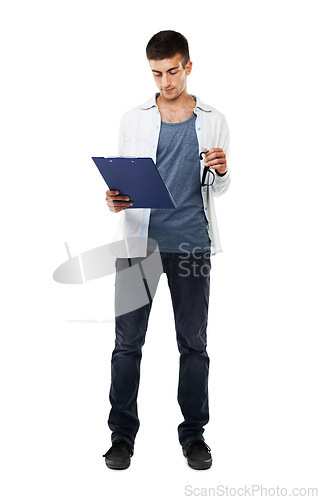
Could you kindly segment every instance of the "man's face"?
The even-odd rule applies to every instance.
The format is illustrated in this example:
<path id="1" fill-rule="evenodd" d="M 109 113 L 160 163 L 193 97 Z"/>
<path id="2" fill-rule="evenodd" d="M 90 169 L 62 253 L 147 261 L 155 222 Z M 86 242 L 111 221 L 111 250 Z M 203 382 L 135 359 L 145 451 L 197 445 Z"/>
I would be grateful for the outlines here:
<path id="1" fill-rule="evenodd" d="M 186 89 L 187 77 L 190 73 L 192 68 L 192 63 L 189 61 L 183 69 L 181 54 L 174 55 L 174 57 L 160 60 L 149 60 L 150 65 L 156 85 L 160 91 L 161 96 L 169 100 L 173 100 L 180 96 Z"/>

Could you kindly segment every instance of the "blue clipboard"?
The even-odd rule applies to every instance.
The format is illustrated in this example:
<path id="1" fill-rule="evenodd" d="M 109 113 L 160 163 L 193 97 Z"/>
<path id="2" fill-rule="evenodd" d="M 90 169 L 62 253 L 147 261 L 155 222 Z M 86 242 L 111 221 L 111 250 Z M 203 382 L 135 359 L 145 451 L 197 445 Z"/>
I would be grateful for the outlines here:
<path id="1" fill-rule="evenodd" d="M 91 157 L 110 190 L 115 190 L 119 191 L 121 195 L 129 196 L 134 205 L 125 209 L 144 208 L 162 208 L 171 209 L 176 208 L 176 204 L 164 182 L 152 158 L 130 157 Z"/>

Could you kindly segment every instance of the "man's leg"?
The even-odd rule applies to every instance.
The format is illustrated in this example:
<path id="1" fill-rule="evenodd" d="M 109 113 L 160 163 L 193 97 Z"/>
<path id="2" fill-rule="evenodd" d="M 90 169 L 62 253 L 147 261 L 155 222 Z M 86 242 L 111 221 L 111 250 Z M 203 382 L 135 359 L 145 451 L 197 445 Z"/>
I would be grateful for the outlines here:
<path id="1" fill-rule="evenodd" d="M 210 272 L 211 266 L 209 253 L 186 256 L 181 254 L 166 254 L 167 257 L 163 260 L 163 268 L 168 280 L 174 312 L 177 341 L 180 354 L 180 365 L 178 395 L 178 401 L 185 420 L 178 427 L 180 445 L 184 446 L 190 441 L 196 439 L 204 440 L 203 435 L 203 427 L 209 421 L 208 390 L 209 358 L 206 351 L 207 341 L 206 330 L 207 326 L 210 282 Z"/>
<path id="2" fill-rule="evenodd" d="M 140 376 L 140 365 L 145 338 L 152 301 L 132 311 L 115 317 L 115 347 L 112 354 L 111 367 L 111 375 L 110 400 L 112 406 L 109 417 L 108 424 L 112 432 L 112 443 L 118 440 L 126 440 L 133 446 L 139 427 L 139 422 L 137 408 L 137 399 Z M 116 260 L 115 299 L 115 309 L 123 308 L 123 301 L 130 307 L 132 303 L 132 294 L 135 288 L 134 301 L 136 298 L 136 287 L 125 279 L 125 274 L 120 277 L 118 273 L 142 262 L 143 258 L 133 259 L 121 259 Z"/>

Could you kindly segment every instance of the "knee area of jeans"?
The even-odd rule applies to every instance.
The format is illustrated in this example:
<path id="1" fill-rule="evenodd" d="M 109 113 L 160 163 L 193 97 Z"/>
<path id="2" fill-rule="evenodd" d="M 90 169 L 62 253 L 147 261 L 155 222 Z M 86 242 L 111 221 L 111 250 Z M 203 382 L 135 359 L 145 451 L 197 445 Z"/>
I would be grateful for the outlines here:
<path id="1" fill-rule="evenodd" d="M 144 328 L 138 329 L 140 328 L 129 329 L 126 330 L 120 327 L 116 326 L 115 329 L 115 346 L 127 346 L 142 347 L 145 343 L 146 332 L 145 332 Z"/>
<path id="2" fill-rule="evenodd" d="M 142 348 L 144 344 L 144 341 L 143 343 L 133 342 L 122 342 L 120 343 L 115 343 L 115 349 L 114 347 L 113 355 L 120 354 L 128 354 L 141 355 Z"/>
<path id="3" fill-rule="evenodd" d="M 178 344 L 178 348 L 181 355 L 182 356 L 195 356 L 208 357 L 208 352 L 207 354 L 206 345 L 204 348 L 202 345 L 197 348 L 196 346 L 191 346 L 191 347 L 188 345 Z"/>

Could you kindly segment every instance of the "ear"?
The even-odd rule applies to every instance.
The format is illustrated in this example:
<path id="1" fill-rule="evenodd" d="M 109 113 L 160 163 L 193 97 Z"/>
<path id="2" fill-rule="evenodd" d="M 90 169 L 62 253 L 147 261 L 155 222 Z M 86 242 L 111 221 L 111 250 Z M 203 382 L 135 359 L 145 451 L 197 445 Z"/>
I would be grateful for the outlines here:
<path id="1" fill-rule="evenodd" d="M 186 75 L 187 76 L 191 73 L 192 69 L 192 62 L 190 61 L 188 61 L 185 67 Z"/>

